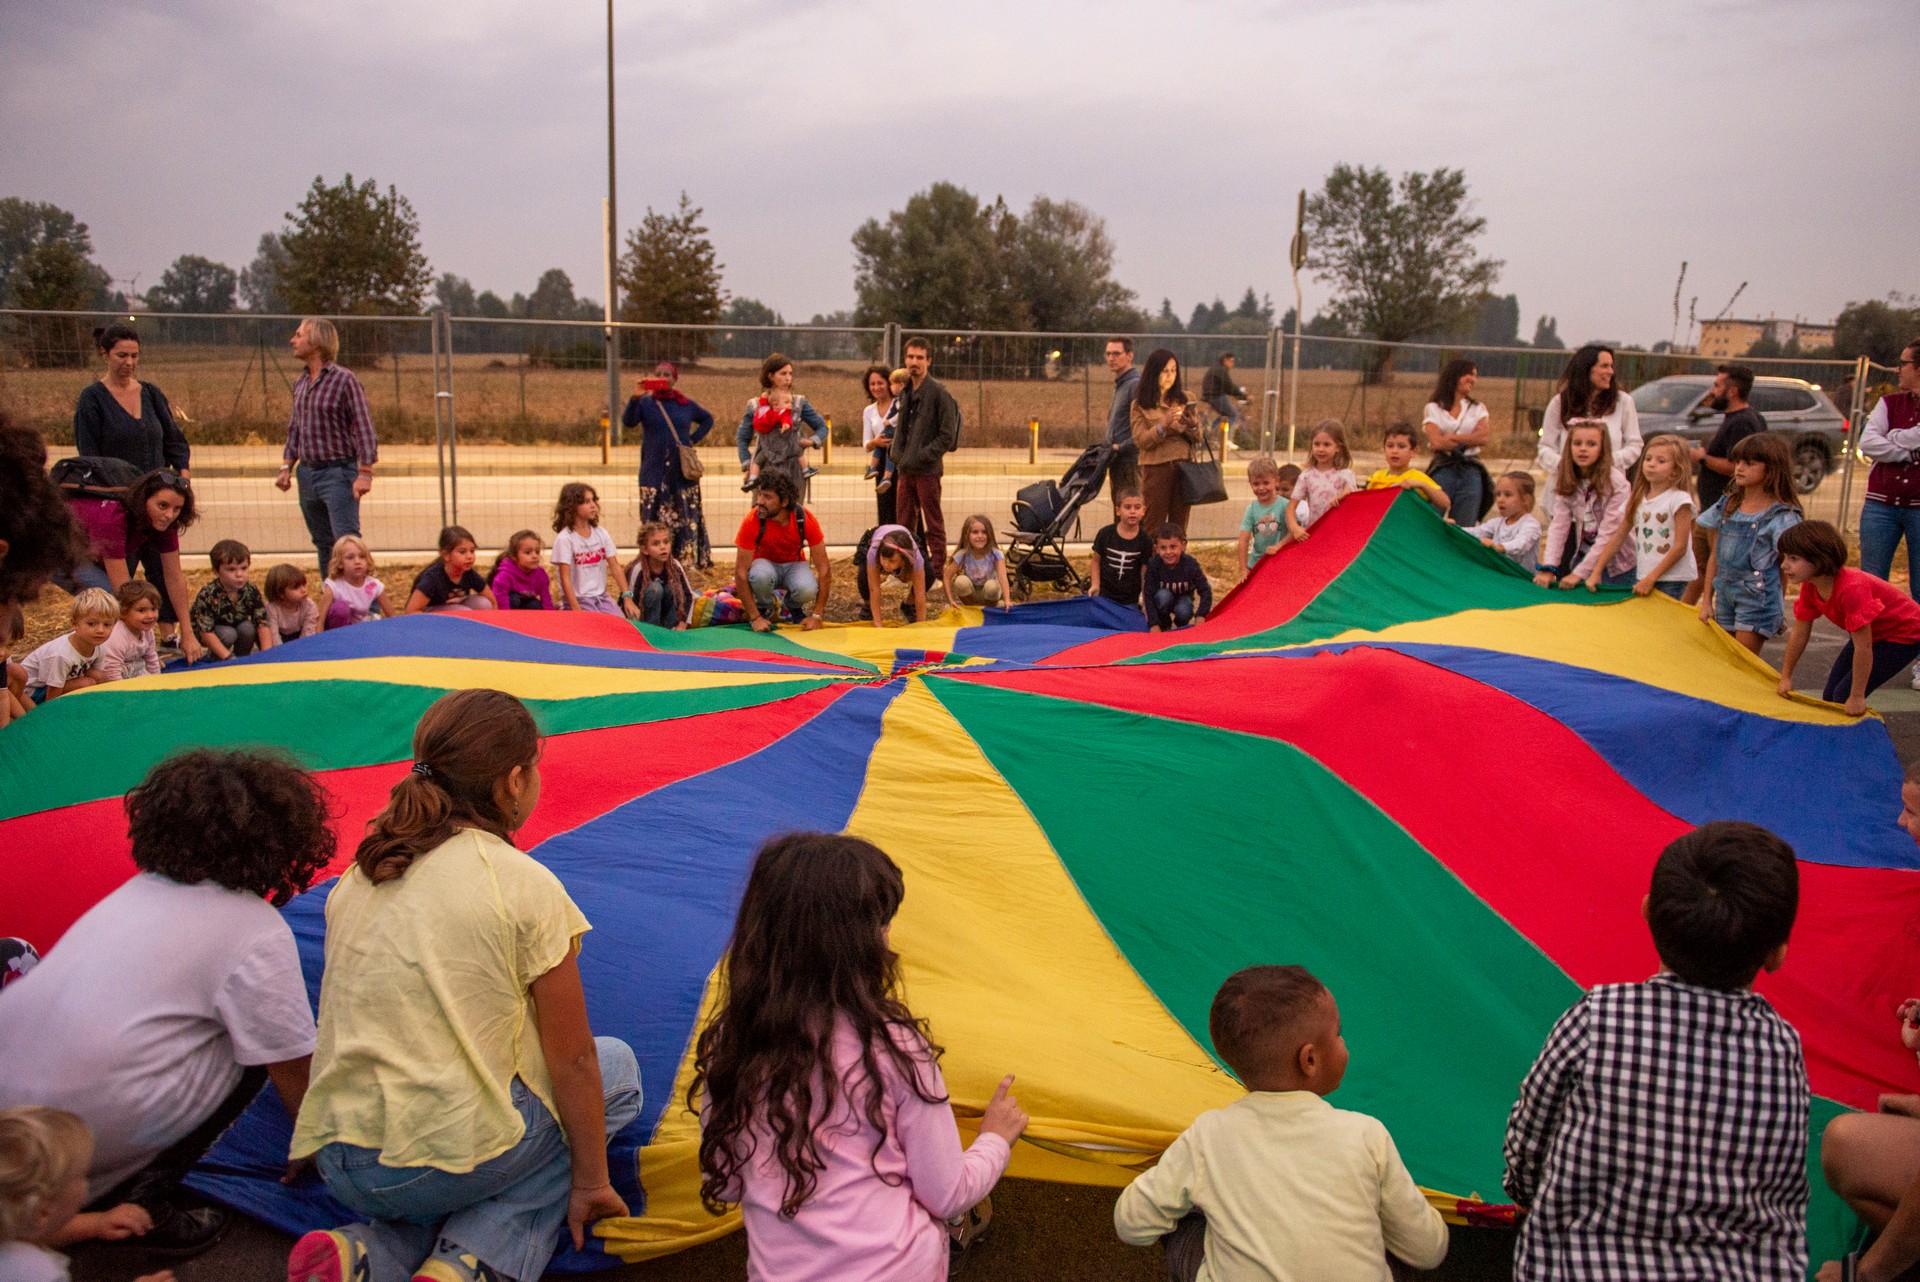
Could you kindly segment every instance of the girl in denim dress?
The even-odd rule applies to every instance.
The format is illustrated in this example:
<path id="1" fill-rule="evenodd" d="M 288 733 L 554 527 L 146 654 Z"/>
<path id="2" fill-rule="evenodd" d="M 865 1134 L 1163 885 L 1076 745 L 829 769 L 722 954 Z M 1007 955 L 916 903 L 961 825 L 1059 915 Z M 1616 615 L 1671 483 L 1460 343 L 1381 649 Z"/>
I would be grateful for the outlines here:
<path id="1" fill-rule="evenodd" d="M 1701 621 L 1713 620 L 1756 655 L 1766 640 L 1784 626 L 1784 599 L 1777 544 L 1780 534 L 1802 520 L 1802 509 L 1793 487 L 1791 446 L 1780 432 L 1762 432 L 1743 439 L 1732 449 L 1733 481 L 1721 499 L 1699 518 L 1699 526 L 1717 533 L 1705 576 L 1708 585 L 1698 607 Z"/>

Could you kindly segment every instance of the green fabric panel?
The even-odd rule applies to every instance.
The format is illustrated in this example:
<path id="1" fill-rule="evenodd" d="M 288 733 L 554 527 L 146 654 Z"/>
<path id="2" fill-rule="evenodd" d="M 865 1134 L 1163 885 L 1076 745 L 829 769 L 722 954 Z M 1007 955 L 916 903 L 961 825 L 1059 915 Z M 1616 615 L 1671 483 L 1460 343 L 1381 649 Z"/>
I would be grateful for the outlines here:
<path id="1" fill-rule="evenodd" d="M 401 759 L 410 754 L 413 729 L 426 708 L 447 692 L 438 688 L 355 680 L 306 680 L 274 684 L 115 691 L 111 697 L 76 696 L 52 701 L 10 727 L 0 739 L 0 819 L 118 795 L 133 787 L 152 766 L 180 745 L 251 745 L 283 747 L 312 769 L 336 769 Z M 627 693 L 575 699 L 525 701 L 545 733 L 552 734 L 695 716 L 774 702 L 831 684 L 833 678 L 805 678 L 792 681 L 694 690 Z"/>
<path id="2" fill-rule="evenodd" d="M 868 661 L 826 650 L 813 649 L 792 640 L 783 633 L 766 634 L 754 632 L 748 624 L 726 625 L 678 631 L 648 624 L 634 623 L 649 645 L 662 652 L 715 653 L 732 650 L 756 650 L 843 667 L 860 672 L 879 673 L 878 667 Z"/>
<path id="3" fill-rule="evenodd" d="M 1819 1159 L 1819 1142 L 1826 1126 L 1834 1117 L 1854 1110 L 1816 1095 L 1811 1102 L 1807 1168 L 1811 1191 L 1808 1222 L 1809 1267 L 1807 1276 L 1810 1280 L 1824 1261 L 1840 1259 L 1851 1246 L 1863 1226 L 1849 1207 L 1825 1182 Z"/>
<path id="4" fill-rule="evenodd" d="M 1476 609 L 1507 610 L 1557 602 L 1604 605 L 1630 597 L 1630 588 L 1603 588 L 1596 592 L 1540 588 L 1511 560 L 1451 527 L 1424 501 L 1400 500 L 1391 506 L 1361 553 L 1293 619 L 1279 626 L 1231 640 L 1175 645 L 1125 661 L 1133 663 L 1199 658 L 1229 650 L 1247 650 L 1318 642 L 1352 629 L 1373 631 Z"/>
<path id="5" fill-rule="evenodd" d="M 1580 988 L 1369 801 L 1297 749 L 1279 741 L 956 681 L 927 682 L 1027 805 L 1089 905 L 1139 975 L 1200 1044 L 1208 1045 L 1208 1008 L 1221 980 L 1241 966 L 1299 962 L 1325 981 L 1340 1003 L 1352 1065 L 1333 1103 L 1385 1121 L 1415 1177 L 1428 1186 L 1502 1202 L 1502 1143 L 1506 1116 L 1551 1024 L 1580 994 Z M 1063 766 L 1062 745 L 1073 745 L 1070 766 Z"/>

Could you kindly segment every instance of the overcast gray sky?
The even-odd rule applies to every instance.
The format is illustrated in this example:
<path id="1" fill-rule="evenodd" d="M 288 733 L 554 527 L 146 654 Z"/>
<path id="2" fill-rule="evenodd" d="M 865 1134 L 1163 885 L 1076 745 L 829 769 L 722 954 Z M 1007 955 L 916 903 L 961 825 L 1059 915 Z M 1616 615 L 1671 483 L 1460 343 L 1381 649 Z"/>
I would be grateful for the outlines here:
<path id="1" fill-rule="evenodd" d="M 1606 4 L 1476 0 L 1272 0 L 1242 3 L 830 0 L 617 0 L 620 208 L 623 228 L 686 192 L 705 209 L 729 288 L 800 318 L 853 303 L 851 231 L 940 178 L 1021 208 L 1036 194 L 1079 201 L 1105 217 L 1118 249 L 1117 275 L 1151 311 L 1167 295 L 1181 314 L 1218 294 L 1231 305 L 1249 283 L 1290 304 L 1285 255 L 1295 195 L 1343 160 L 1401 170 L 1463 166 L 1488 227 L 1483 249 L 1506 263 L 1498 289 L 1519 295 L 1525 338 L 1541 312 L 1558 315 L 1562 338 L 1664 339 L 1680 260 L 1706 317 L 1747 279 L 1737 312 L 1830 319 L 1846 301 L 1920 289 L 1920 181 L 1910 158 L 1919 33 L 1911 0 L 1656 0 Z M 586 0 L 165 1 L 0 0 L 0 193 L 59 203 L 91 225 L 99 260 L 143 289 L 181 252 L 243 265 L 317 174 L 391 181 L 414 203 L 432 265 L 508 296 L 560 265 L 582 294 L 601 297 L 600 200 L 605 190 L 604 7 Z M 1309 315 L 1326 290 L 1306 281 Z"/>

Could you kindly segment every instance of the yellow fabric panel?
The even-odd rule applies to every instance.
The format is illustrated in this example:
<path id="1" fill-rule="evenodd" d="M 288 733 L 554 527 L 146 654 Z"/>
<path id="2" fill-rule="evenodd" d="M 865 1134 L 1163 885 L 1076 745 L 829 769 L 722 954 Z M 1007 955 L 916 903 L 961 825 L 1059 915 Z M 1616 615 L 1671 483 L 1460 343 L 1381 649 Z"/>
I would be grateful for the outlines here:
<path id="1" fill-rule="evenodd" d="M 799 646 L 874 663 L 886 674 L 890 674 L 897 650 L 951 651 L 959 629 L 982 624 L 982 611 L 976 607 L 950 607 L 926 623 L 910 624 L 904 622 L 888 623 L 878 627 L 868 622 L 828 624 L 812 632 L 790 627 L 780 630 L 783 637 Z"/>
<path id="2" fill-rule="evenodd" d="M 615 694 L 667 692 L 800 681 L 836 675 L 795 670 L 790 673 L 727 673 L 605 668 L 500 660 L 408 656 L 230 666 L 141 678 L 140 682 L 115 682 L 92 688 L 105 693 L 121 690 L 171 689 L 330 680 L 349 680 L 445 689 L 492 688 L 526 699 L 565 699 Z"/>
<path id="3" fill-rule="evenodd" d="M 1598 671 L 1768 718 L 1826 725 L 1852 724 L 1836 705 L 1803 696 L 1783 700 L 1775 690 L 1779 672 L 1737 644 L 1716 625 L 1702 626 L 1693 609 L 1661 594 L 1601 606 L 1556 603 L 1513 610 L 1472 610 L 1441 618 L 1399 625 L 1376 632 L 1351 630 L 1326 639 L 1332 642 L 1378 640 L 1465 646 L 1520 655 Z"/>
<path id="4" fill-rule="evenodd" d="M 892 928 L 892 944 L 901 955 L 907 1002 L 948 1050 L 942 1068 L 959 1114 L 976 1117 L 1005 1073 L 1016 1074 L 1015 1093 L 1032 1117 L 1028 1143 L 1017 1144 L 1011 1174 L 1095 1185 L 1125 1183 L 1133 1165 L 1153 1159 L 1196 1114 L 1239 1099 L 1243 1091 L 1167 1012 L 1106 935 L 1025 806 L 918 678 L 889 707 L 864 791 L 846 830 L 876 843 L 902 866 L 906 897 Z"/>
<path id="5" fill-rule="evenodd" d="M 649 1197 L 646 1215 L 599 1221 L 594 1230 L 608 1253 L 630 1263 L 669 1254 L 728 1234 L 740 1227 L 741 1218 L 737 1208 L 718 1218 L 709 1214 L 701 1202 L 698 1157 L 700 1130 L 698 1117 L 685 1104 L 694 1071 L 694 1053 L 698 1030 L 704 1028 L 712 1015 L 717 995 L 717 971 L 708 978 L 694 1038 L 690 1039 L 650 1143 L 640 1152 L 640 1177 Z"/>

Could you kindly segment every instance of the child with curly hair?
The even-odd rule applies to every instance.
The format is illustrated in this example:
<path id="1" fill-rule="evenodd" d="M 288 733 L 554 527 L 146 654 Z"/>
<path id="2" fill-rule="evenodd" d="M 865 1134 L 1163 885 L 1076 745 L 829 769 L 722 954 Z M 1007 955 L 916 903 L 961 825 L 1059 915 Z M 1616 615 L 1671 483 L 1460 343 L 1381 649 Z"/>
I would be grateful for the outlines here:
<path id="1" fill-rule="evenodd" d="M 550 556 L 562 590 L 563 609 L 638 617 L 612 538 L 600 523 L 601 508 L 597 493 L 591 485 L 575 482 L 562 486 L 551 523 L 556 536 Z"/>
<path id="2" fill-rule="evenodd" d="M 79 918 L 32 971 L 0 990 L 0 1107 L 44 1105 L 72 1111 L 88 1124 L 96 1143 L 87 1171 L 87 1196 L 96 1209 L 130 1201 L 144 1208 L 154 1222 L 142 1245 L 189 1254 L 212 1245 L 224 1230 L 229 1213 L 196 1200 L 180 1186 L 185 1175 L 271 1079 L 290 1115 L 304 1097 L 316 1031 L 292 931 L 277 909 L 302 890 L 332 859 L 335 847 L 326 794 L 315 778 L 288 760 L 256 751 L 193 749 L 159 763 L 124 799 L 135 875 Z"/>

